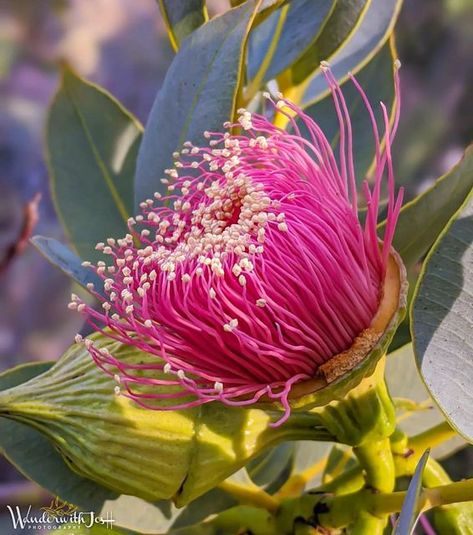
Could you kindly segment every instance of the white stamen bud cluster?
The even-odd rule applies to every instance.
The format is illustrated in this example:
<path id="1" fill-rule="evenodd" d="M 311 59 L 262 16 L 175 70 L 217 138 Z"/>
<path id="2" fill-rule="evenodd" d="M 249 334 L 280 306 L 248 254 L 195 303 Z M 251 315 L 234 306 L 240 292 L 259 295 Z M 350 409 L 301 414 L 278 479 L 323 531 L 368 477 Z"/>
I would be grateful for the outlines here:
<path id="1" fill-rule="evenodd" d="M 97 244 L 96 249 L 111 257 L 113 266 L 101 261 L 94 267 L 103 280 L 104 291 L 109 295 L 102 305 L 107 322 L 119 322 L 124 328 L 136 321 L 133 316 L 147 307 L 162 284 L 190 284 L 194 278 L 200 278 L 207 283 L 207 275 L 224 277 L 228 269 L 244 292 L 253 281 L 256 257 L 262 254 L 269 230 L 288 231 L 284 213 L 279 212 L 280 204 L 266 193 L 264 185 L 256 182 L 245 172 L 246 158 L 253 158 L 262 151 L 273 150 L 271 139 L 262 135 L 243 140 L 226 133 L 222 135 L 206 133 L 206 137 L 211 138 L 206 148 L 199 148 L 186 141 L 182 153 L 175 153 L 174 158 L 183 158 L 175 162 L 173 169 L 166 169 L 165 174 L 175 181 L 171 184 L 166 177 L 162 182 L 182 191 L 171 197 L 171 206 L 153 206 L 162 196 L 158 193 L 141 203 L 142 214 L 128 219 L 130 233 L 118 240 L 111 238 Z M 241 108 L 239 122 L 244 129 L 253 129 L 251 112 Z M 68 307 L 82 312 L 87 306 L 74 295 Z M 238 327 L 238 319 L 234 318 L 223 324 L 223 330 L 230 333 Z M 145 317 L 140 320 L 143 328 L 152 329 L 160 325 Z M 219 296 L 214 287 L 208 286 L 209 300 L 219 301 Z M 199 169 L 180 179 L 180 169 Z M 266 306 L 265 298 L 254 300 L 256 306 L 262 308 Z M 245 143 L 254 149 L 254 153 L 245 153 Z M 83 262 L 84 267 L 91 266 L 90 262 Z M 114 276 L 106 277 L 106 271 Z M 87 286 L 93 291 L 93 283 Z M 136 230 L 137 225 L 145 227 Z"/>

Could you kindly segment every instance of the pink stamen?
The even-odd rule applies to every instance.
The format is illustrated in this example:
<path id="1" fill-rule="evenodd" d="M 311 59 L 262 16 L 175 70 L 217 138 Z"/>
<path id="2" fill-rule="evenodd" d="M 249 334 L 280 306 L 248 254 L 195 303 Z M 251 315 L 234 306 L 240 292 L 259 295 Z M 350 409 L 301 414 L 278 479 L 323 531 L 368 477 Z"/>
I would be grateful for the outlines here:
<path id="1" fill-rule="evenodd" d="M 141 214 L 129 220 L 129 235 L 97 246 L 111 261 L 93 266 L 103 280 L 106 299 L 94 293 L 102 302 L 102 310 L 96 311 L 74 296 L 70 306 L 85 314 L 93 327 L 112 339 L 152 355 L 143 362 L 124 360 L 86 339 L 86 347 L 100 368 L 119 379 L 118 391 L 145 407 L 163 410 L 187 408 L 216 400 L 231 406 L 248 406 L 263 398 L 279 400 L 284 410 L 279 426 L 290 414 L 289 395 L 294 384 L 314 377 L 320 366 L 352 345 L 354 339 L 370 324 L 378 308 L 386 267 L 402 200 L 402 191 L 396 196 L 390 146 L 399 121 L 399 78 L 395 73 L 396 109 L 391 129 L 385 105 L 381 105 L 385 128 L 385 148 L 381 143 L 373 110 L 359 83 L 351 76 L 371 119 L 376 151 L 374 185 L 362 184 L 367 210 L 365 226 L 359 223 L 351 121 L 343 93 L 327 65 L 322 66 L 332 92 L 340 129 L 340 165 L 336 160 L 331 147 L 319 126 L 293 103 L 284 99 L 268 101 L 290 120 L 291 134 L 276 127 L 263 116 L 241 110 L 239 123 L 246 135 L 215 132 L 207 133 L 208 147 L 197 147 L 186 141 L 173 169 L 167 170 L 168 194 L 141 202 Z M 385 174 L 388 192 L 387 225 L 382 245 L 377 235 L 381 189 Z M 302 122 L 311 139 L 302 138 L 298 123 Z"/>

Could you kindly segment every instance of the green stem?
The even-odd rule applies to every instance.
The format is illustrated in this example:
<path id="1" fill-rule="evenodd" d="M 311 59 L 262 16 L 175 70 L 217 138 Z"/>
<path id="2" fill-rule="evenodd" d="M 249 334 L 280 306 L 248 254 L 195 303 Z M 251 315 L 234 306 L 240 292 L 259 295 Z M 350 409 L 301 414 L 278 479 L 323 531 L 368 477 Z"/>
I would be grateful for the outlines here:
<path id="1" fill-rule="evenodd" d="M 279 503 L 276 499 L 262 489 L 255 485 L 243 485 L 226 480 L 219 484 L 218 487 L 229 494 L 242 504 L 252 505 L 266 510 L 273 513 L 278 509 Z"/>
<path id="2" fill-rule="evenodd" d="M 364 489 L 350 495 L 321 498 L 314 506 L 318 506 L 318 522 L 325 528 L 338 528 L 346 526 L 358 520 L 360 510 L 365 511 L 376 517 L 381 517 L 400 511 L 406 497 L 407 492 L 399 492 L 375 494 Z M 423 490 L 419 499 L 419 512 L 424 512 L 437 506 L 469 501 L 473 500 L 473 479 L 458 482 Z"/>
<path id="3" fill-rule="evenodd" d="M 376 491 L 390 492 L 394 489 L 395 481 L 395 471 L 393 457 L 391 452 L 389 438 L 384 439 L 366 444 L 353 448 L 353 450 L 365 472 L 366 485 Z"/>
<path id="4" fill-rule="evenodd" d="M 452 483 L 423 490 L 419 500 L 419 510 L 426 511 L 437 506 L 470 501 L 473 501 L 473 478 L 461 481 Z M 379 495 L 374 495 L 372 501 L 372 506 L 371 510 L 376 514 L 390 513 L 400 511 L 407 492 L 396 492 L 391 494 Z"/>
<path id="5" fill-rule="evenodd" d="M 473 516 L 473 502 L 465 502 L 439 506 L 434 511 L 433 519 L 435 526 L 439 533 L 447 533 L 453 535 L 473 535 L 473 529 L 472 522 Z M 423 477 L 423 483 L 427 488 L 450 484 L 451 480 L 447 473 L 439 463 L 432 458 L 429 458 L 425 467 Z"/>
<path id="6" fill-rule="evenodd" d="M 386 523 L 385 523 L 384 519 L 374 516 L 369 513 L 362 511 L 357 519 L 350 527 L 349 531 L 350 535 L 383 535 L 385 528 Z"/>
<path id="7" fill-rule="evenodd" d="M 323 484 L 315 489 L 317 491 L 329 493 L 335 493 L 339 495 L 351 493 L 361 489 L 364 486 L 365 480 L 362 468 L 358 465 L 346 471 L 329 482 Z"/>
<path id="8" fill-rule="evenodd" d="M 412 475 L 421 456 L 427 448 L 432 448 L 456 436 L 456 432 L 452 429 L 448 423 L 445 421 L 413 437 L 409 438 L 405 450 L 401 452 L 394 451 L 394 460 L 397 476 Z"/>
<path id="9" fill-rule="evenodd" d="M 412 449 L 417 449 L 421 452 L 425 451 L 428 447 L 432 448 L 456 436 L 457 434 L 455 430 L 451 427 L 447 421 L 444 421 L 409 439 L 409 447 Z"/>
<path id="10" fill-rule="evenodd" d="M 295 518 L 303 519 L 311 525 L 313 518 L 317 519 L 316 505 L 320 498 L 320 492 L 325 492 L 335 485 L 337 494 L 340 494 L 343 481 L 343 493 L 358 490 L 365 483 L 368 488 L 366 492 L 389 492 L 393 490 L 395 482 L 395 470 L 389 437 L 395 429 L 395 410 L 384 380 L 384 362 L 382 360 L 373 375 L 365 379 L 346 396 L 327 405 L 313 410 L 319 417 L 325 426 L 336 438 L 338 442 L 354 446 L 353 450 L 360 463 L 359 469 L 342 474 L 331 483 L 322 486 L 315 491 L 315 495 L 307 495 L 298 499 L 286 500 L 278 512 L 279 526 L 282 532 L 291 532 Z M 386 524 L 387 517 L 376 518 L 368 513 L 359 517 L 352 526 L 354 533 L 366 533 L 368 527 L 373 534 L 382 533 Z"/>
<path id="11" fill-rule="evenodd" d="M 420 457 L 427 447 L 434 447 L 455 436 L 455 431 L 445 422 L 434 427 L 411 438 L 399 448 L 398 444 L 403 442 L 398 435 L 403 434 L 397 429 L 396 444 L 392 445 L 396 477 L 408 476 L 413 474 L 418 461 Z M 355 466 L 329 482 L 318 487 L 314 490 L 322 492 L 332 492 L 338 494 L 346 494 L 360 489 L 363 485 L 363 471 L 361 466 Z M 431 459 L 427 462 L 430 463 Z"/>
<path id="12" fill-rule="evenodd" d="M 274 517 L 266 511 L 252 507 L 242 506 L 236 506 L 221 513 L 211 520 L 197 525 L 190 526 L 178 531 L 179 535 L 215 535 L 239 533 L 251 533 L 254 535 L 278 535 L 274 522 Z"/>
<path id="13" fill-rule="evenodd" d="M 436 460 L 431 457 L 429 457 L 426 464 L 423 475 L 423 485 L 428 488 L 449 484 L 452 482 L 450 478 L 446 472 L 440 464 Z"/>
<path id="14" fill-rule="evenodd" d="M 393 457 L 390 446 L 389 438 L 384 439 L 366 444 L 353 448 L 353 450 L 365 472 L 365 477 L 366 487 L 374 491 L 390 492 L 394 489 L 395 483 L 395 471 Z M 383 534 L 385 528 L 388 520 L 387 515 L 379 517 L 363 511 L 352 524 L 349 532 L 353 535 L 360 535 L 369 533 L 371 535 Z"/>

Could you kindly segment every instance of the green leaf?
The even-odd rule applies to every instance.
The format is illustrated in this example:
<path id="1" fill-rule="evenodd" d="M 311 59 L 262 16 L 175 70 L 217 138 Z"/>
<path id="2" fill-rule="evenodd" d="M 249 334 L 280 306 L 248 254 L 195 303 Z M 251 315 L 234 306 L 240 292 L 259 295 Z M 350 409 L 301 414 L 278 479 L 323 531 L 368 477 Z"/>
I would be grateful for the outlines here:
<path id="1" fill-rule="evenodd" d="M 159 180 L 164 177 L 164 170 L 172 166 L 173 160 L 172 155 L 187 139 L 198 145 L 205 140 L 204 131 L 221 130 L 224 122 L 234 117 L 242 73 L 246 43 L 249 31 L 257 11 L 273 4 L 278 4 L 277 0 L 263 2 L 256 0 L 249 0 L 242 5 L 226 12 L 222 15 L 211 20 L 195 31 L 186 39 L 169 68 L 162 87 L 157 96 L 150 114 L 138 157 L 135 191 L 135 200 L 136 204 L 149 197 L 155 192 L 164 189 Z"/>
<path id="2" fill-rule="evenodd" d="M 370 3 L 370 0 L 338 0 L 335 4 L 335 6 L 321 32 L 313 43 L 296 62 L 291 69 L 292 80 L 294 84 L 298 84 L 304 81 L 312 72 L 318 68 L 321 61 L 329 58 L 344 45 L 346 41 L 356 29 L 360 23 Z"/>
<path id="3" fill-rule="evenodd" d="M 81 259 L 63 244 L 53 238 L 49 238 L 38 235 L 33 237 L 30 241 L 47 260 L 60 269 L 67 275 L 73 279 L 86 289 L 88 283 L 93 283 L 95 291 L 101 293 L 103 290 L 103 280 L 91 269 L 81 265 Z"/>
<path id="4" fill-rule="evenodd" d="M 464 155 L 460 162 L 444 175 L 437 180 L 430 188 L 410 202 L 404 205 L 400 213 L 393 244 L 396 249 L 401 255 L 405 264 L 409 268 L 413 267 L 429 249 L 450 219 L 463 203 L 473 187 L 473 145 L 470 145 L 466 150 Z M 385 222 L 378 227 L 381 232 L 384 228 Z"/>
<path id="5" fill-rule="evenodd" d="M 286 442 L 275 447 L 253 459 L 246 467 L 248 474 L 254 483 L 271 493 L 276 492 L 289 476 L 291 472 L 296 448 L 296 443 L 292 443 Z"/>
<path id="6" fill-rule="evenodd" d="M 332 443 L 310 441 L 298 441 L 296 445 L 293 462 L 292 476 L 310 468 L 316 465 L 320 468 L 306 484 L 305 489 L 310 488 L 320 484 L 322 479 L 323 471 L 323 461 L 329 454 L 333 445 Z"/>
<path id="7" fill-rule="evenodd" d="M 349 72 L 356 73 L 364 67 L 382 47 L 390 36 L 400 10 L 402 0 L 371 0 L 367 11 L 351 36 L 332 56 L 323 58 L 329 60 L 333 74 L 341 82 L 346 80 Z M 302 101 L 303 107 L 311 105 L 329 93 L 323 74 L 318 70 L 308 82 Z"/>
<path id="8" fill-rule="evenodd" d="M 353 455 L 351 448 L 339 444 L 335 444 L 330 451 L 322 476 L 322 483 L 330 483 L 330 481 L 345 471 L 350 469 L 357 465 L 356 459 Z"/>
<path id="9" fill-rule="evenodd" d="M 466 535 L 472 535 L 473 531 L 473 525 L 472 521 L 473 517 L 473 501 L 460 503 L 447 505 L 447 506 L 436 507 L 433 512 L 433 519 L 435 528 L 437 534 Z"/>
<path id="10" fill-rule="evenodd" d="M 466 149 L 463 159 L 449 171 L 435 182 L 431 187 L 411 201 L 405 204 L 400 213 L 393 244 L 396 249 L 401 255 L 408 271 L 409 286 L 408 303 L 412 302 L 413 291 L 418 277 L 416 265 L 426 253 L 454 213 L 461 205 L 473 187 L 473 144 Z M 391 345 L 393 349 L 398 348 L 411 340 L 408 322 L 409 318 L 406 318 L 401 325 L 396 334 Z M 383 234 L 386 222 L 384 221 L 378 227 L 379 235 Z"/>
<path id="11" fill-rule="evenodd" d="M 473 341 L 472 337 L 473 299 L 473 192 L 440 235 L 426 258 L 416 289 L 411 310 L 411 328 L 417 364 L 427 387 L 451 425 L 469 441 L 473 442 L 473 395 L 471 389 L 473 378 Z"/>
<path id="12" fill-rule="evenodd" d="M 332 444 L 327 442 L 307 441 L 297 441 L 295 442 L 282 444 L 259 456 L 246 467 L 252 479 L 255 483 L 264 487 L 266 491 L 272 493 L 277 492 L 284 483 L 291 477 L 293 477 L 305 470 L 311 468 L 315 465 L 320 465 L 320 468 L 315 475 L 308 480 L 305 487 L 310 488 L 321 483 L 323 468 L 323 459 L 329 454 Z"/>
<path id="13" fill-rule="evenodd" d="M 168 31 L 169 38 L 174 50 L 178 50 L 185 38 L 208 20 L 208 17 L 205 4 L 205 0 L 157 0 Z"/>
<path id="14" fill-rule="evenodd" d="M 382 111 L 378 101 L 384 102 L 389 112 L 394 107 L 394 69 L 393 64 L 395 53 L 393 43 L 386 43 L 367 65 L 359 72 L 357 79 L 363 88 L 372 105 L 380 134 L 383 130 Z M 360 185 L 365 177 L 375 157 L 375 144 L 370 117 L 359 93 L 349 79 L 342 87 L 351 119 L 353 134 L 353 151 L 356 177 Z M 337 155 L 338 154 L 339 132 L 339 125 L 332 97 L 330 94 L 314 104 L 305 108 L 304 112 L 317 122 L 327 137 Z"/>
<path id="15" fill-rule="evenodd" d="M 101 257 L 94 249 L 95 244 L 111 236 L 122 236 L 127 230 L 126 221 L 131 213 L 133 205 L 133 178 L 135 162 L 142 129 L 137 120 L 116 100 L 109 93 L 77 76 L 68 67 L 64 67 L 61 84 L 50 109 L 47 128 L 47 151 L 52 193 L 57 212 L 74 247 L 81 257 L 93 260 Z"/>
<path id="16" fill-rule="evenodd" d="M 116 521 L 116 525 L 134 532 L 145 533 L 150 535 L 166 533 L 171 529 L 183 528 L 201 522 L 210 515 L 217 513 L 232 507 L 236 504 L 235 500 L 219 489 L 214 489 L 198 498 L 184 508 L 178 508 L 170 501 L 165 501 L 150 503 L 136 497 L 123 495 L 113 502 L 107 502 L 106 511 L 110 513 Z"/>
<path id="17" fill-rule="evenodd" d="M 250 84 L 256 79 L 258 87 L 265 82 L 275 78 L 301 56 L 304 52 L 316 40 L 335 4 L 333 0 L 320 0 L 316 3 L 312 0 L 302 0 L 286 4 L 279 9 L 254 29 L 251 33 L 248 45 L 248 64 L 247 71 Z"/>
<path id="18" fill-rule="evenodd" d="M 100 511 L 106 500 L 116 499 L 117 495 L 87 479 L 78 476 L 67 467 L 61 456 L 46 437 L 34 429 L 21 423 L 4 418 L 0 418 L 0 452 L 26 477 L 34 481 L 55 496 L 74 504 L 87 511 Z M 23 364 L 0 375 L 0 390 L 4 390 L 25 382 L 49 369 L 54 364 L 51 362 Z"/>
<path id="19" fill-rule="evenodd" d="M 0 391 L 8 389 L 23 383 L 49 369 L 54 363 L 53 361 L 48 361 L 44 362 L 34 362 L 22 364 L 0 373 Z"/>
<path id="20" fill-rule="evenodd" d="M 393 531 L 393 535 L 411 535 L 416 525 L 419 514 L 419 500 L 422 489 L 422 476 L 429 456 L 430 450 L 426 450 L 417 464 L 415 472 L 410 482 L 400 515 Z"/>
<path id="21" fill-rule="evenodd" d="M 436 406 L 422 380 L 416 365 L 412 344 L 409 344 L 389 354 L 386 363 L 386 379 L 390 393 L 395 400 L 399 400 L 396 404 L 399 408 L 402 406 L 400 426 L 403 431 L 409 436 L 423 432 L 445 420 L 443 415 Z M 462 437 L 456 436 L 433 449 L 431 454 L 435 459 L 440 459 L 450 455 L 466 445 Z M 410 407 L 413 412 L 406 412 Z"/>

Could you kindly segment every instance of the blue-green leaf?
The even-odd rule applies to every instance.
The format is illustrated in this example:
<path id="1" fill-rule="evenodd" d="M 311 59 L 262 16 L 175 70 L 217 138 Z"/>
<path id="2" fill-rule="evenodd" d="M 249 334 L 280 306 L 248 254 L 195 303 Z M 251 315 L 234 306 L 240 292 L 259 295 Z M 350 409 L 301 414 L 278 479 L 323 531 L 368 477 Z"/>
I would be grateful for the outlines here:
<path id="1" fill-rule="evenodd" d="M 173 165 L 172 153 L 181 147 L 184 141 L 189 140 L 196 144 L 204 142 L 204 130 L 221 130 L 223 123 L 234 116 L 240 84 L 247 38 L 252 23 L 257 12 L 279 2 L 275 1 L 248 0 L 241 6 L 230 10 L 208 22 L 192 33 L 185 41 L 170 66 L 162 87 L 156 98 L 148 121 L 138 157 L 135 191 L 135 200 L 136 204 L 163 188 L 159 180 L 164 177 L 164 170 Z"/>
<path id="2" fill-rule="evenodd" d="M 81 265 L 81 259 L 68 248 L 64 245 L 55 239 L 37 235 L 31 239 L 31 242 L 45 258 L 86 289 L 88 283 L 93 283 L 95 291 L 101 293 L 103 289 L 103 280 L 91 269 Z"/>
<path id="3" fill-rule="evenodd" d="M 296 443 L 291 443 L 287 442 L 279 445 L 253 459 L 246 467 L 248 474 L 257 485 L 263 487 L 269 492 L 276 492 L 289 476 L 291 472 L 296 448 Z"/>
<path id="4" fill-rule="evenodd" d="M 419 513 L 419 499 L 422 489 L 422 477 L 429 455 L 429 450 L 426 450 L 419 461 L 414 474 L 410 482 L 400 515 L 393 531 L 393 535 L 411 535 L 415 527 Z"/>
<path id="5" fill-rule="evenodd" d="M 455 215 L 436 241 L 425 261 L 415 292 L 411 312 L 411 329 L 415 354 L 421 374 L 428 389 L 451 425 L 469 441 L 473 443 L 473 396 L 471 388 L 473 380 L 473 346 L 472 329 L 473 307 L 473 192 L 463 206 Z"/>
<path id="6" fill-rule="evenodd" d="M 181 46 L 183 40 L 196 29 L 206 22 L 208 18 L 205 4 L 205 0 L 157 0 L 168 31 L 169 39 L 175 51 Z"/>
<path id="7" fill-rule="evenodd" d="M 401 420 L 398 424 L 403 431 L 409 436 L 420 433 L 439 424 L 445 420 L 444 416 L 436 406 L 424 384 L 417 368 L 412 344 L 408 344 L 403 347 L 389 354 L 386 360 L 386 381 L 391 395 L 394 399 L 398 407 L 404 404 L 399 400 L 403 400 L 408 404 L 401 415 Z M 466 445 L 465 441 L 457 435 L 432 449 L 431 456 L 437 459 L 441 459 L 448 456 Z"/>
<path id="8" fill-rule="evenodd" d="M 400 213 L 393 244 L 396 249 L 401 255 L 406 266 L 410 268 L 416 264 L 429 249 L 450 219 L 460 207 L 469 194 L 473 187 L 473 144 L 466 149 L 463 159 L 444 175 L 437 180 L 431 187 L 403 207 Z M 378 230 L 383 230 L 385 223 L 383 223 Z"/>
<path id="9" fill-rule="evenodd" d="M 327 18 L 330 14 L 334 4 L 333 0 L 320 0 L 316 2 L 312 0 L 298 0 L 284 5 L 251 32 L 248 49 L 248 66 L 247 71 L 250 82 L 256 78 L 262 83 L 275 78 L 301 56 L 314 43 L 322 29 Z"/>
<path id="10" fill-rule="evenodd" d="M 357 28 L 366 12 L 371 0 L 337 0 L 334 7 L 321 32 L 313 43 L 304 53 L 291 68 L 292 82 L 298 84 L 304 81 L 313 71 L 317 69 L 321 61 L 329 59 L 336 51 L 343 47 L 346 42 Z"/>
<path id="11" fill-rule="evenodd" d="M 346 80 L 349 72 L 356 73 L 366 65 L 381 48 L 390 36 L 402 4 L 402 0 L 371 0 L 368 9 L 360 21 L 350 38 L 332 55 L 321 59 L 329 61 L 335 77 L 342 82 Z M 318 71 L 309 81 L 302 100 L 303 106 L 305 107 L 323 98 L 328 92 L 323 74 Z"/>
<path id="12" fill-rule="evenodd" d="M 47 152 L 53 198 L 56 209 L 74 249 L 85 259 L 97 259 L 101 256 L 94 248 L 95 244 L 111 236 L 121 237 L 127 230 L 126 222 L 133 208 L 133 179 L 136 156 L 142 129 L 137 120 L 107 92 L 95 85 L 87 82 L 65 67 L 63 71 L 61 84 L 50 109 L 47 128 Z"/>

